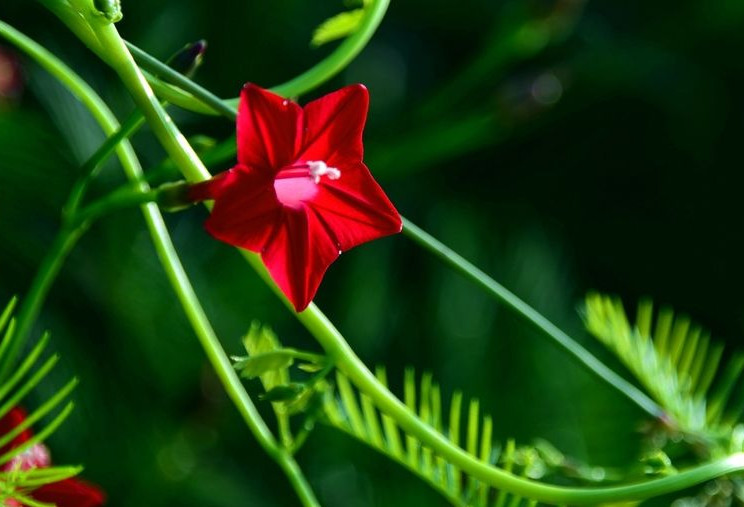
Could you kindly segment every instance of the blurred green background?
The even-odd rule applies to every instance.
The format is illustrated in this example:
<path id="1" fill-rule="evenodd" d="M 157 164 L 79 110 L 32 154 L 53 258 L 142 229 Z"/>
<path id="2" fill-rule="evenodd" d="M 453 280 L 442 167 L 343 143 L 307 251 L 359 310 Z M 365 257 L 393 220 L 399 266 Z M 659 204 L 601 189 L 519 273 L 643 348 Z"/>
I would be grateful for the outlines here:
<path id="1" fill-rule="evenodd" d="M 691 315 L 735 346 L 742 330 L 741 287 L 744 278 L 740 160 L 744 131 L 743 2 L 677 2 L 545 0 L 394 1 L 376 37 L 349 69 L 303 101 L 353 81 L 366 83 L 373 99 L 366 134 L 366 161 L 399 210 L 497 278 L 622 373 L 623 369 L 585 333 L 574 309 L 588 289 L 620 294 L 631 308 L 643 294 Z M 63 356 L 55 377 L 28 402 L 32 406 L 73 374 L 80 377 L 75 412 L 49 442 L 56 463 L 85 463 L 85 477 L 104 487 L 112 505 L 185 506 L 296 505 L 296 499 L 284 476 L 259 448 L 219 386 L 159 266 L 138 210 L 110 216 L 94 227 L 71 256 L 50 295 L 37 330 L 53 330 L 53 348 Z M 525 443 L 542 436 L 568 454 L 597 465 L 629 465 L 639 453 L 641 412 L 517 318 L 399 235 L 365 245 L 345 255 L 330 269 L 316 299 L 368 365 L 386 364 L 393 388 L 400 385 L 405 365 L 432 372 L 447 396 L 458 387 L 495 417 L 494 438 Z M 81 164 L 104 139 L 86 111 L 43 71 L 0 41 L 0 57 L 22 72 L 22 83 L 6 84 L 0 105 L 0 302 L 25 292 L 59 225 L 59 212 Z M 313 27 L 344 8 L 343 2 L 126 0 L 120 31 L 131 41 L 163 59 L 196 38 L 206 38 L 210 46 L 196 80 L 223 97 L 235 96 L 246 80 L 268 87 L 298 74 L 334 47 L 309 48 Z M 212 240 L 202 229 L 203 209 L 166 216 L 180 254 L 228 353 L 241 354 L 240 338 L 254 318 L 271 325 L 284 343 L 315 350 L 317 346 L 231 248 Z M 324 506 L 445 505 L 444 501 L 409 473 L 347 437 L 321 425 L 297 457 Z M 0 17 L 46 45 L 83 75 L 123 119 L 134 107 L 116 78 L 35 1 L 2 0 Z M 174 117 L 188 135 L 230 136 L 232 124 L 173 110 Z M 146 128 L 133 139 L 146 168 L 159 163 L 165 155 Z M 99 193 L 124 181 L 113 161 L 95 188 Z"/>

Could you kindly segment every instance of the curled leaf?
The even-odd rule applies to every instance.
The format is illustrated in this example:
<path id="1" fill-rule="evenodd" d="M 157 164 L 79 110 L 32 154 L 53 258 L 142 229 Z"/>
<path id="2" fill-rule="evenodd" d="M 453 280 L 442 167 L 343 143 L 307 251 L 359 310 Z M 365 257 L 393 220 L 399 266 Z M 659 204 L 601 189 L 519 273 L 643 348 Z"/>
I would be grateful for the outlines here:
<path id="1" fill-rule="evenodd" d="M 350 11 L 340 13 L 326 20 L 317 27 L 313 34 L 311 42 L 311 46 L 318 47 L 329 42 L 343 38 L 348 36 L 355 32 L 361 23 L 365 13 L 365 9 L 361 8 Z"/>

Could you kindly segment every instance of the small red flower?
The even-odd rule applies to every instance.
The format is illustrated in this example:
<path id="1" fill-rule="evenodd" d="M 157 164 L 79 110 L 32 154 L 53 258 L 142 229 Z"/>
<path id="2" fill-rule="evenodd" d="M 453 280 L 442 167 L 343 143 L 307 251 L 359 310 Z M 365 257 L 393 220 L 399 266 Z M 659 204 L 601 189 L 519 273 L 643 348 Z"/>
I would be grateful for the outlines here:
<path id="1" fill-rule="evenodd" d="M 55 504 L 58 507 L 97 507 L 105 503 L 105 494 L 92 484 L 73 478 L 60 481 L 43 485 L 30 493 L 30 497 L 37 501 Z M 48 449 L 42 444 L 36 444 L 0 467 L 3 472 L 16 468 L 24 470 L 48 467 L 51 463 Z M 12 431 L 26 419 L 26 413 L 17 406 L 0 419 L 0 435 L 4 435 Z M 0 455 L 27 442 L 33 435 L 30 429 L 25 429 L 8 444 L 0 449 Z"/>
<path id="2" fill-rule="evenodd" d="M 348 86 L 302 106 L 252 84 L 248 84 L 242 89 L 237 120 L 237 165 L 208 181 L 192 187 L 190 197 L 194 200 L 215 199 L 214 209 L 205 226 L 215 238 L 260 254 L 272 277 L 299 312 L 305 309 L 314 296 L 327 268 L 344 251 L 365 242 L 402 231 L 401 218 L 362 160 L 363 156 L 362 132 L 366 119 L 369 100 L 367 89 L 362 85 Z"/>

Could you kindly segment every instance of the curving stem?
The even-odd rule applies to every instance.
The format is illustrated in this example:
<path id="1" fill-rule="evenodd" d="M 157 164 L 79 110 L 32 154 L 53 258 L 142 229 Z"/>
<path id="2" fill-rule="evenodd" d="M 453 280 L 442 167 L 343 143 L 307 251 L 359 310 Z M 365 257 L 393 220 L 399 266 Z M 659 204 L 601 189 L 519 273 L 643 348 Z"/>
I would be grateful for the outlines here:
<path id="1" fill-rule="evenodd" d="M 232 366 L 198 300 L 172 243 L 163 219 L 156 204 L 148 203 L 141 206 L 142 211 L 160 261 L 189 320 L 226 392 L 233 402 L 259 443 L 284 471 L 303 504 L 308 507 L 319 506 L 318 502 L 297 463 L 289 451 L 279 445 L 248 395 Z M 103 101 L 77 74 L 42 47 L 7 24 L 0 21 L 0 36 L 5 38 L 35 59 L 39 64 L 64 84 L 90 111 L 108 135 L 115 135 L 119 127 L 117 120 Z M 144 194 L 150 190 L 143 179 L 142 169 L 129 141 L 122 141 L 116 150 L 128 179 Z M 48 288 L 60 266 L 65 255 L 58 255 L 51 264 L 54 270 L 44 267 L 39 276 Z M 73 238 L 66 251 L 74 245 Z M 37 292 L 36 298 L 44 296 Z"/>

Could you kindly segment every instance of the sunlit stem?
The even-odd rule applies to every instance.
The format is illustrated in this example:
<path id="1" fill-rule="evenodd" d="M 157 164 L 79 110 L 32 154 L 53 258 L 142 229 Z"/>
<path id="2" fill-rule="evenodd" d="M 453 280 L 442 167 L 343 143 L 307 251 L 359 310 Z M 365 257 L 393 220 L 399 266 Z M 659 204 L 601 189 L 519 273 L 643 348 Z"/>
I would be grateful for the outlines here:
<path id="1" fill-rule="evenodd" d="M 150 202 L 141 207 L 159 259 L 189 320 L 226 392 L 238 409 L 241 415 L 259 443 L 284 471 L 303 504 L 308 507 L 319 505 L 295 460 L 288 451 L 278 444 L 248 395 L 219 342 L 197 298 L 168 234 L 164 221 L 156 205 Z M 10 26 L 0 21 L 0 36 L 4 37 L 34 58 L 38 63 L 59 80 L 87 107 L 106 132 L 111 136 L 120 126 L 104 102 L 81 78 L 45 49 Z M 122 141 L 116 150 L 126 174 L 136 187 L 145 192 L 149 190 L 143 181 L 141 167 L 129 141 Z M 55 276 L 51 269 L 50 274 L 41 276 L 50 284 Z M 61 259 L 53 261 L 57 268 L 61 265 Z"/>

